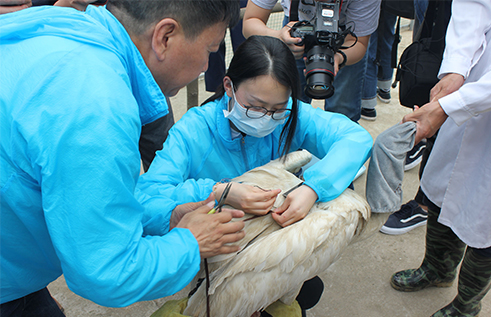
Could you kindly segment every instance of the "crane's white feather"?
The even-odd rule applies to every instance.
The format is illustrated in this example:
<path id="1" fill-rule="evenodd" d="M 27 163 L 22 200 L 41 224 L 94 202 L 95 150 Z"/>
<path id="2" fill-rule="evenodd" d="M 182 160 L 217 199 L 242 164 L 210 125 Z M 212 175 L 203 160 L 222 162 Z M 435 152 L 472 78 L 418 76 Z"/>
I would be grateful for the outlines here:
<path id="1" fill-rule="evenodd" d="M 335 261 L 354 238 L 363 232 L 370 217 L 370 209 L 367 201 L 348 188 L 344 193 L 330 202 L 316 203 L 304 219 L 283 229 L 268 215 L 254 218 L 247 214 L 245 225 L 246 238 L 236 243 L 242 249 L 238 253 L 218 256 L 208 259 L 210 276 L 210 305 L 212 316 L 234 316 L 249 317 L 256 311 L 265 308 L 279 299 L 286 304 L 291 304 L 299 292 L 303 282 L 323 272 Z M 310 161 L 311 155 L 306 151 L 298 151 L 288 154 L 286 161 L 276 160 L 252 170 L 233 180 L 267 189 L 278 188 L 286 191 L 302 181 L 288 171 L 295 171 Z M 206 291 L 204 281 L 189 300 L 184 314 L 192 316 L 206 316 Z M 274 206 L 280 206 L 285 199 L 280 193 Z M 196 280 L 205 276 L 203 267 L 198 274 Z M 383 219 L 380 218 L 372 232 Z"/>

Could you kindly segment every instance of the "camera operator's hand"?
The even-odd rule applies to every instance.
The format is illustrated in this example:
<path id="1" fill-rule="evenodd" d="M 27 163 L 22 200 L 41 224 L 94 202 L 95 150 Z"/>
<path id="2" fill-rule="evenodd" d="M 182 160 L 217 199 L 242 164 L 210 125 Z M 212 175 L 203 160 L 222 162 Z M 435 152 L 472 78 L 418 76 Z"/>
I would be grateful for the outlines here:
<path id="1" fill-rule="evenodd" d="M 304 46 L 299 46 L 294 44 L 299 44 L 302 40 L 298 38 L 291 37 L 290 32 L 291 27 L 295 22 L 290 22 L 280 30 L 274 30 L 266 26 L 271 10 L 264 9 L 258 6 L 251 1 L 248 1 L 243 20 L 243 35 L 247 38 L 253 35 L 261 35 L 275 37 L 286 43 L 293 53 L 296 59 L 300 59 L 303 55 L 304 51 Z"/>
<path id="2" fill-rule="evenodd" d="M 20 10 L 25 9 L 31 6 L 32 6 L 32 4 L 31 0 L 0 0 L 0 14 L 2 14 L 19 11 Z"/>
<path id="3" fill-rule="evenodd" d="M 227 244 L 241 240 L 245 235 L 245 231 L 241 231 L 244 227 L 244 221 L 230 222 L 233 218 L 240 218 L 244 216 L 243 211 L 223 208 L 221 213 L 208 214 L 215 204 L 213 200 L 206 204 L 196 203 L 200 207 L 192 211 L 187 211 L 175 227 L 189 229 L 198 242 L 200 251 L 201 258 L 206 258 L 221 254 L 237 252 L 240 246 L 231 246 Z"/>
<path id="4" fill-rule="evenodd" d="M 291 27 L 296 23 L 294 22 L 289 22 L 288 24 L 283 27 L 280 31 L 278 38 L 283 41 L 289 47 L 293 54 L 296 60 L 297 59 L 301 59 L 304 53 L 305 47 L 304 45 L 298 45 L 302 40 L 301 38 L 293 37 L 292 37 L 290 33 Z"/>
<path id="5" fill-rule="evenodd" d="M 341 54 L 337 52 L 334 56 L 334 75 L 336 76 L 340 68 L 339 65 L 341 65 L 342 62 L 343 64 L 344 58 Z"/>

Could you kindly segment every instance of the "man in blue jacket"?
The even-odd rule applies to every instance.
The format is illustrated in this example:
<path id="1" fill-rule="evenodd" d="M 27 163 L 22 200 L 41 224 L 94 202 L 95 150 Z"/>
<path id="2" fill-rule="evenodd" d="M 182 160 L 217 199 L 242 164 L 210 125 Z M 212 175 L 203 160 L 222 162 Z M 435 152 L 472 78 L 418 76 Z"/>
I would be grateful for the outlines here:
<path id="1" fill-rule="evenodd" d="M 237 251 L 225 244 L 243 238 L 242 223 L 228 224 L 230 218 L 244 215 L 237 210 L 208 216 L 214 200 L 180 206 L 166 197 L 149 196 L 135 190 L 140 168 L 138 141 L 142 125 L 167 114 L 165 96 L 172 96 L 207 68 L 208 54 L 217 50 L 228 26 L 238 20 L 239 1 L 221 0 L 142 1 L 111 0 L 106 7 L 88 7 L 85 13 L 70 8 L 50 7 L 31 8 L 0 16 L 0 88 L 0 129 L 1 289 L 1 316 L 18 315 L 30 310 L 37 316 L 61 316 L 45 287 L 63 273 L 71 291 L 102 305 L 118 307 L 174 294 L 189 283 L 199 269 L 200 258 Z"/>

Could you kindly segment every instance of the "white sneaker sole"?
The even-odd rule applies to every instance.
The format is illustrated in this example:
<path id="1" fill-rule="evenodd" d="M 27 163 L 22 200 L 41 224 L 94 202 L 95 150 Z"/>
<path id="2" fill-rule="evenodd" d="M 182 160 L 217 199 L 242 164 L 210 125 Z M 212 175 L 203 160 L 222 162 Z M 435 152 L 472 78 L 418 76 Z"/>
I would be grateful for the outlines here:
<path id="1" fill-rule="evenodd" d="M 390 103 L 391 99 L 385 99 L 381 97 L 379 97 L 381 96 L 377 94 L 378 99 L 382 102 L 387 104 Z"/>
<path id="2" fill-rule="evenodd" d="M 404 167 L 404 171 L 407 171 L 415 167 L 419 164 L 420 164 L 422 160 L 422 156 L 421 156 L 409 164 L 405 165 Z"/>
<path id="3" fill-rule="evenodd" d="M 361 115 L 361 118 L 365 120 L 371 121 L 375 121 L 376 119 L 376 117 L 370 117 Z"/>
<path id="4" fill-rule="evenodd" d="M 427 224 L 427 220 L 425 220 L 423 221 L 408 227 L 395 229 L 383 226 L 381 227 L 380 232 L 390 235 L 399 235 L 404 234 L 416 228 Z"/>

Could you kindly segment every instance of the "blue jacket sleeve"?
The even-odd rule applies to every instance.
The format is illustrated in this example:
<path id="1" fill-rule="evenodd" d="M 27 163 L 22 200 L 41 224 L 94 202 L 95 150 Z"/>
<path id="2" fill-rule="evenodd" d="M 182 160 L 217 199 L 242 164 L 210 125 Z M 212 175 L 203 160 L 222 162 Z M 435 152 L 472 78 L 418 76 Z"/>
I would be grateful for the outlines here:
<path id="1" fill-rule="evenodd" d="M 101 305 L 118 307 L 129 305 L 137 301 L 150 300 L 170 295 L 180 290 L 190 282 L 199 269 L 200 257 L 198 243 L 189 230 L 175 228 L 163 236 L 144 235 L 144 222 L 152 232 L 151 219 L 163 211 L 155 231 L 162 230 L 173 205 L 169 203 L 152 207 L 160 209 L 145 211 L 134 195 L 140 164 L 138 148 L 140 125 L 138 106 L 131 92 L 129 81 L 122 72 L 117 72 L 105 63 L 94 62 L 76 66 L 72 63 L 63 63 L 72 59 L 66 55 L 54 71 L 58 72 L 36 97 L 50 105 L 42 113 L 27 114 L 33 131 L 28 140 L 30 153 L 42 190 L 45 218 L 52 242 L 59 258 L 68 287 L 76 293 Z M 77 81 L 72 80 L 72 74 L 77 74 Z"/>
<path id="2" fill-rule="evenodd" d="M 172 127 L 161 151 L 158 151 L 148 171 L 140 177 L 138 184 L 139 189 L 151 195 L 162 195 L 168 197 L 173 200 L 178 204 L 201 201 L 206 199 L 212 191 L 212 187 L 217 182 L 212 179 L 206 178 L 195 179 L 193 173 L 198 169 L 200 164 L 213 144 L 208 128 L 205 122 L 198 119 L 199 117 L 192 108 Z"/>
<path id="3" fill-rule="evenodd" d="M 373 140 L 369 133 L 362 127 L 343 115 L 324 111 L 320 109 L 315 109 L 310 105 L 299 101 L 299 117 L 296 136 L 296 141 L 300 148 L 306 149 L 321 160 L 306 170 L 304 174 L 305 184 L 311 187 L 318 195 L 318 201 L 329 201 L 339 196 L 352 182 L 358 171 L 370 156 Z"/>

